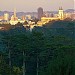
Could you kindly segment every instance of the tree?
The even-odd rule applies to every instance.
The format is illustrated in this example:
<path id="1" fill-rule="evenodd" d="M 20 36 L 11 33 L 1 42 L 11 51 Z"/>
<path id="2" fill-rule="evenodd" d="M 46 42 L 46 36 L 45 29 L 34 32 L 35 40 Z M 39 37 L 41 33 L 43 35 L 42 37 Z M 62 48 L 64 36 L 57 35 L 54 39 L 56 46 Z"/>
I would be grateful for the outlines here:
<path id="1" fill-rule="evenodd" d="M 0 75 L 10 75 L 10 68 L 8 64 L 6 63 L 5 58 L 3 54 L 3 53 L 0 52 Z"/>
<path id="2" fill-rule="evenodd" d="M 23 25 L 27 25 L 28 23 L 26 20 L 23 24 Z"/>
<path id="3" fill-rule="evenodd" d="M 48 75 L 46 74 L 53 75 L 74 75 L 75 74 L 74 70 L 75 70 L 74 64 L 75 66 L 75 57 L 74 59 L 75 55 L 75 50 L 74 52 L 75 48 L 74 46 L 62 46 L 62 47 L 55 49 L 55 53 L 54 54 L 56 55 L 53 55 L 57 57 L 53 57 L 51 61 L 49 61 L 47 67 L 44 68 L 46 69 L 42 68 L 41 72 L 40 70 L 40 75 Z"/>

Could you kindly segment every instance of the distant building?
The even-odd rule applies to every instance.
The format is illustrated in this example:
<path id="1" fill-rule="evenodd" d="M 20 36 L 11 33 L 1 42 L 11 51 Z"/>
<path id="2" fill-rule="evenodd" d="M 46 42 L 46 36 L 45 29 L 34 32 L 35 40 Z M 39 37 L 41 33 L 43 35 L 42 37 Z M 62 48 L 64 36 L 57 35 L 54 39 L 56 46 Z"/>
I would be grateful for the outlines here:
<path id="1" fill-rule="evenodd" d="M 49 14 L 51 13 L 45 12 L 45 16 L 48 17 L 51 15 Z"/>
<path id="2" fill-rule="evenodd" d="M 8 21 L 9 19 L 9 15 L 10 14 L 6 13 L 4 15 L 4 20 Z"/>
<path id="3" fill-rule="evenodd" d="M 54 15 L 55 14 L 51 13 L 50 17 L 54 17 Z"/>
<path id="4" fill-rule="evenodd" d="M 71 13 L 71 17 L 74 21 L 75 19 L 75 13 L 73 13 L 72 15 Z"/>
<path id="5" fill-rule="evenodd" d="M 18 20 L 18 17 L 16 15 L 16 9 L 14 9 L 14 13 L 11 18 L 11 20 L 16 21 Z"/>
<path id="6" fill-rule="evenodd" d="M 31 15 L 26 15 L 26 20 L 31 20 Z"/>
<path id="7" fill-rule="evenodd" d="M 65 13 L 64 16 L 66 18 L 71 18 L 71 13 Z"/>
<path id="8" fill-rule="evenodd" d="M 0 24 L 9 24 L 9 21 L 5 20 L 2 20 L 1 19 Z"/>
<path id="9" fill-rule="evenodd" d="M 16 15 L 16 9 L 14 9 L 14 13 L 11 17 L 10 24 L 13 25 L 17 24 L 18 22 L 18 17 Z"/>
<path id="10" fill-rule="evenodd" d="M 25 21 L 26 17 L 25 19 L 25 15 L 24 17 L 23 15 L 21 19 L 24 21 Z"/>
<path id="11" fill-rule="evenodd" d="M 59 7 L 58 18 L 62 20 L 64 19 L 64 12 L 62 8 L 63 7 Z"/>
<path id="12" fill-rule="evenodd" d="M 61 8 L 63 7 L 59 8 L 58 14 L 51 14 L 51 16 L 49 17 L 41 17 L 41 21 L 37 21 L 39 22 L 36 24 L 40 25 L 41 24 L 42 25 L 48 23 L 49 21 L 58 20 L 64 20 L 64 16 L 65 16 L 63 9 Z"/>
<path id="13" fill-rule="evenodd" d="M 38 19 L 41 20 L 41 18 L 43 15 L 43 8 L 39 7 L 38 10 Z"/>
<path id="14" fill-rule="evenodd" d="M 0 16 L 0 21 L 3 20 L 4 20 L 4 16 Z"/>
<path id="15" fill-rule="evenodd" d="M 25 17 L 23 15 L 22 19 L 18 19 L 18 17 L 16 15 L 16 9 L 14 9 L 14 13 L 11 17 L 10 24 L 12 25 L 16 25 L 18 22 L 23 23 L 25 22 Z"/>

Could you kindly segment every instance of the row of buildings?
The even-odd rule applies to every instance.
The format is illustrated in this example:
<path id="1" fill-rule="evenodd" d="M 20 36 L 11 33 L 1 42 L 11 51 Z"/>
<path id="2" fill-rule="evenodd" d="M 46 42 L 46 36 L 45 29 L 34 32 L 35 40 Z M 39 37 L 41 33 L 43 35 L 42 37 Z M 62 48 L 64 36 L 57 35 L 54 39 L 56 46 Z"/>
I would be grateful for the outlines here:
<path id="1" fill-rule="evenodd" d="M 44 8 L 39 7 L 37 11 L 38 11 L 37 16 L 38 14 L 37 18 L 40 20 L 37 22 L 37 25 L 41 26 L 42 25 L 49 22 L 49 21 L 56 20 L 63 20 L 67 18 L 75 19 L 75 14 L 73 13 L 65 13 L 63 9 L 61 8 L 63 7 L 59 7 L 58 13 L 53 14 L 55 13 L 53 13 L 49 14 L 44 12 L 43 9 Z M 14 9 L 14 11 L 13 15 L 9 18 L 10 15 L 8 13 L 4 13 L 4 15 L 2 16 L 0 16 L 0 23 L 4 23 L 7 24 L 5 23 L 9 24 L 10 23 L 12 25 L 14 25 L 18 23 L 18 22 L 23 23 L 26 21 L 29 23 L 27 24 L 35 24 L 35 22 L 31 23 L 33 22 L 26 20 L 26 17 L 28 17 L 30 21 L 32 19 L 31 16 L 32 15 L 25 15 L 20 18 L 17 17 L 16 13 L 16 9 Z"/>
<path id="2" fill-rule="evenodd" d="M 21 16 L 23 17 L 20 19 L 16 16 L 16 9 L 14 9 L 14 11 L 13 15 L 9 18 L 10 15 L 8 13 L 4 13 L 4 15 L 2 16 L 0 16 L 0 24 L 3 24 L 1 23 L 5 24 L 9 24 L 10 23 L 12 25 L 14 25 L 18 23 L 18 22 L 22 23 L 25 22 L 25 16 Z"/>
<path id="3" fill-rule="evenodd" d="M 41 8 L 38 8 L 38 18 L 40 21 L 39 20 L 37 24 L 40 25 L 42 25 L 49 22 L 53 20 L 60 20 L 69 19 L 67 18 L 74 20 L 75 18 L 75 13 L 73 12 L 74 13 L 69 13 L 63 12 L 65 11 L 61 8 L 63 7 L 59 7 L 58 13 L 57 14 L 53 14 L 49 15 L 43 12 L 43 8 L 39 7 Z"/>
<path id="4" fill-rule="evenodd" d="M 23 23 L 26 21 L 26 19 L 26 17 L 28 21 L 29 20 L 31 20 L 31 15 L 23 15 L 19 18 L 16 13 L 16 9 L 15 8 L 12 16 L 9 15 L 9 13 L 4 13 L 4 15 L 0 16 L 0 24 L 9 24 L 14 25 L 18 23 L 18 22 Z"/>

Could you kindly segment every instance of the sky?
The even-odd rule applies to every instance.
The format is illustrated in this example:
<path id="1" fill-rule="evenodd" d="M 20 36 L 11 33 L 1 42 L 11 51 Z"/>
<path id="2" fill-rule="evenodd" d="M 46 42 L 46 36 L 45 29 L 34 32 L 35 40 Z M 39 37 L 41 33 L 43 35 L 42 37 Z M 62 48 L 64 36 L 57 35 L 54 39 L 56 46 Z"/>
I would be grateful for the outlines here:
<path id="1" fill-rule="evenodd" d="M 58 10 L 58 8 L 62 6 L 64 10 L 68 9 L 72 9 L 70 8 L 74 9 L 74 0 L 0 0 L 0 10 L 5 11 L 13 11 L 15 7 L 16 9 L 16 11 L 21 12 L 33 12 L 37 11 L 38 6 L 39 7 L 41 7 L 45 10 L 43 11 L 52 11 L 56 10 L 54 11 Z"/>

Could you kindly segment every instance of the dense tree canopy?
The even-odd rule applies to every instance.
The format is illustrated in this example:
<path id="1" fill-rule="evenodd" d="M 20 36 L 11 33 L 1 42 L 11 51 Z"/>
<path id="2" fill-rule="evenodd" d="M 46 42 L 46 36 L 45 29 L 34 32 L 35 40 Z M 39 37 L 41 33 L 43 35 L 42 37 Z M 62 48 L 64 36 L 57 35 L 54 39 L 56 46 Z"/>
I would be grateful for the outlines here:
<path id="1" fill-rule="evenodd" d="M 23 26 L 19 24 L 19 26 L 17 25 L 11 29 L 9 30 L 4 31 L 0 31 L 0 75 L 23 75 L 24 72 L 24 70 L 26 75 L 37 75 L 38 72 L 38 75 L 74 75 L 75 73 L 75 22 L 73 21 L 54 21 L 47 24 L 42 27 L 35 27 L 32 32 L 27 31 Z M 24 55 L 23 53 L 24 51 Z"/>

